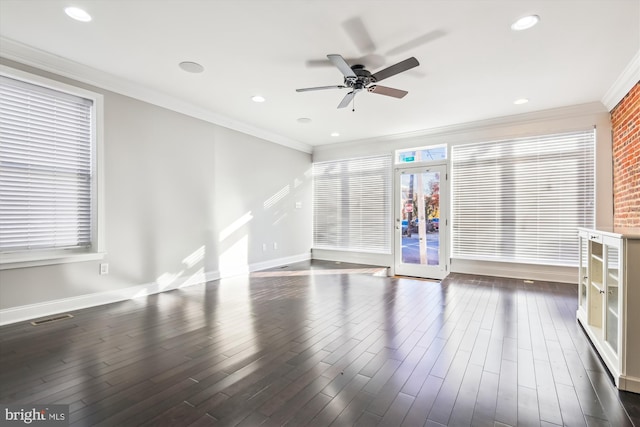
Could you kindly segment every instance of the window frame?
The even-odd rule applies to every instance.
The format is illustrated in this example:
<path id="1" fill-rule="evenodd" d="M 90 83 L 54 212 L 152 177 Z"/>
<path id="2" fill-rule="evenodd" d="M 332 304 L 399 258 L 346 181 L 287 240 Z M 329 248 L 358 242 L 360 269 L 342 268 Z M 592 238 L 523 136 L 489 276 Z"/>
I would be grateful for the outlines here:
<path id="1" fill-rule="evenodd" d="M 422 163 L 448 163 L 449 157 L 449 147 L 447 143 L 439 143 L 437 144 L 432 144 L 424 146 L 415 147 L 400 149 L 396 149 L 394 152 L 394 165 L 397 167 L 401 167 L 407 165 L 418 165 Z M 409 152 L 424 152 L 439 149 L 444 149 L 444 157 L 436 159 L 425 159 L 415 160 L 415 157 L 408 161 L 402 155 Z"/>
<path id="2" fill-rule="evenodd" d="M 103 95 L 89 90 L 3 65 L 0 65 L 0 75 L 27 83 L 91 100 L 93 102 L 91 130 L 92 136 L 92 147 L 94 154 L 92 159 L 93 177 L 91 184 L 92 209 L 91 246 L 87 248 L 77 248 L 24 250 L 9 252 L 0 252 L 0 270 L 87 261 L 103 259 L 106 253 L 104 223 L 104 172 L 103 167 L 104 149 L 103 145 L 104 113 L 104 99 Z"/>

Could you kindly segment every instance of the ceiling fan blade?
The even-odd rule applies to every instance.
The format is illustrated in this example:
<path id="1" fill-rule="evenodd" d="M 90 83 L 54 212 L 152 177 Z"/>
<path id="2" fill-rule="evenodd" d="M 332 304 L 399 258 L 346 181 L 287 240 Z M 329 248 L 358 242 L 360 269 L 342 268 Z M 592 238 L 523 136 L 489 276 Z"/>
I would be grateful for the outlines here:
<path id="1" fill-rule="evenodd" d="M 356 64 L 360 64 L 364 65 L 367 69 L 374 69 L 382 67 L 385 63 L 385 59 L 381 55 L 373 54 L 368 54 L 361 57 L 355 58 L 343 58 L 347 63 Z M 305 65 L 309 68 L 314 68 L 327 67 L 334 66 L 333 62 L 327 59 L 313 59 L 305 61 Z"/>
<path id="2" fill-rule="evenodd" d="M 370 53 L 375 51 L 376 47 L 361 18 L 357 17 L 353 17 L 342 24 L 344 29 L 350 37 L 361 53 Z"/>
<path id="3" fill-rule="evenodd" d="M 415 57 L 412 57 L 393 65 L 378 72 L 370 76 L 377 82 L 413 68 L 419 65 L 419 63 Z"/>
<path id="4" fill-rule="evenodd" d="M 333 63 L 327 59 L 310 59 L 312 60 L 308 60 L 305 62 L 306 66 L 310 68 L 315 67 L 333 67 Z"/>
<path id="5" fill-rule="evenodd" d="M 340 108 L 344 108 L 348 106 L 355 96 L 357 92 L 355 90 L 346 94 L 342 101 L 340 103 L 337 108 L 340 109 Z"/>
<path id="6" fill-rule="evenodd" d="M 342 72 L 345 77 L 350 77 L 357 78 L 356 74 L 353 71 L 341 55 L 335 54 L 326 55 L 330 61 Z"/>
<path id="7" fill-rule="evenodd" d="M 397 98 L 402 98 L 409 93 L 406 91 L 379 85 L 374 85 L 367 88 L 368 92 L 389 96 Z"/>
<path id="8" fill-rule="evenodd" d="M 300 92 L 315 91 L 319 90 L 336 89 L 342 89 L 347 87 L 343 85 L 332 85 L 330 86 L 312 87 L 308 88 L 304 88 L 296 89 L 296 92 Z"/>
<path id="9" fill-rule="evenodd" d="M 391 56 L 403 53 L 435 40 L 444 36 L 448 33 L 442 30 L 435 30 L 424 34 L 420 36 L 402 44 L 388 51 L 385 55 Z"/>

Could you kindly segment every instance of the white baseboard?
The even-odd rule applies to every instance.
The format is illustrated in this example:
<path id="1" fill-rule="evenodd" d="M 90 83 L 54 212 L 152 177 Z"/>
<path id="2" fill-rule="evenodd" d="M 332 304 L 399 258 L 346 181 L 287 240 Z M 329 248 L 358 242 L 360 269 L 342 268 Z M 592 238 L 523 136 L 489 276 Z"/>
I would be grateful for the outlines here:
<path id="1" fill-rule="evenodd" d="M 253 272 L 286 265 L 299 262 L 307 261 L 311 259 L 311 252 L 305 253 L 287 257 L 251 264 L 249 267 L 249 272 Z"/>
<path id="2" fill-rule="evenodd" d="M 453 273 L 475 274 L 480 275 L 521 279 L 567 283 L 577 283 L 578 279 L 578 274 L 577 267 L 551 266 L 547 266 L 527 264 L 496 262 L 459 259 L 451 259 L 450 270 Z"/>
<path id="3" fill-rule="evenodd" d="M 221 276 L 219 271 L 207 272 L 194 276 L 177 280 L 166 287 L 156 282 L 110 291 L 95 293 L 16 307 L 0 310 L 0 325 L 5 325 L 87 308 L 146 296 L 204 283 L 230 276 L 246 274 L 252 272 L 308 260 L 311 258 L 309 253 L 292 256 L 251 264 L 236 271 L 228 272 Z"/>
<path id="4" fill-rule="evenodd" d="M 622 374 L 619 378 L 619 388 L 623 390 L 629 391 L 635 393 L 640 393 L 640 378 L 629 376 L 622 376 Z"/>
<path id="5" fill-rule="evenodd" d="M 369 265 L 387 267 L 393 266 L 393 255 L 389 254 L 367 253 L 351 251 L 345 251 L 321 249 L 312 249 L 312 257 L 314 260 L 333 261 L 348 263 L 362 264 Z"/>

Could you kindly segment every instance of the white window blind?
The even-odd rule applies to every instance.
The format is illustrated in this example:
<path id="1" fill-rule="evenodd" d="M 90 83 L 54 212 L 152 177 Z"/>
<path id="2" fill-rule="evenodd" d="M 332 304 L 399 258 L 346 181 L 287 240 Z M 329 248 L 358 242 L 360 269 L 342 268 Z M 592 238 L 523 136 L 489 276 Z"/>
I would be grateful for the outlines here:
<path id="1" fill-rule="evenodd" d="M 43 249 L 89 247 L 92 242 L 92 101 L 87 99 L 6 77 L 0 75 L 0 252 L 8 252 Z"/>
<path id="2" fill-rule="evenodd" d="M 392 179 L 391 168 L 392 160 L 391 155 L 314 163 L 313 168 L 314 215 L 314 248 L 379 253 L 391 253 L 390 232 L 392 224 L 391 215 L 391 203 Z"/>
<path id="3" fill-rule="evenodd" d="M 485 143 L 464 144 L 452 147 L 452 257 L 458 258 L 555 265 L 578 265 L 578 246 L 576 240 L 576 227 L 594 227 L 594 160 L 595 130 L 583 131 Z"/>

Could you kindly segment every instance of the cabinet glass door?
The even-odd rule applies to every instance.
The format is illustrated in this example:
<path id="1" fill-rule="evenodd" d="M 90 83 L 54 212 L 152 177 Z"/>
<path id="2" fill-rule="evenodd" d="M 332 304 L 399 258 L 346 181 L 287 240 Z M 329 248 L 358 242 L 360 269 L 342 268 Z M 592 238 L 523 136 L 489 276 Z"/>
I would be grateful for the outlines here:
<path id="1" fill-rule="evenodd" d="M 606 308 L 605 323 L 606 321 L 605 338 L 606 342 L 610 345 L 616 355 L 618 352 L 619 301 L 619 251 L 617 247 L 605 245 L 606 255 L 606 274 L 605 278 L 606 286 Z"/>
<path id="2" fill-rule="evenodd" d="M 589 251 L 589 284 L 588 297 L 589 303 L 587 308 L 588 320 L 588 325 L 599 329 L 601 334 L 603 324 L 603 299 L 604 294 L 603 273 L 604 269 L 603 264 L 603 244 L 591 240 Z"/>
<path id="3" fill-rule="evenodd" d="M 579 305 L 580 309 L 585 310 L 586 308 L 587 293 L 588 281 L 588 240 L 587 236 L 581 234 L 579 237 Z"/>

